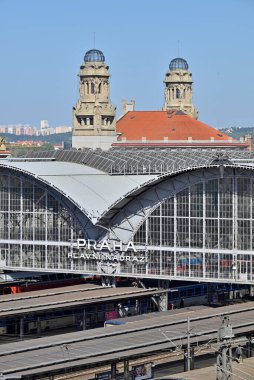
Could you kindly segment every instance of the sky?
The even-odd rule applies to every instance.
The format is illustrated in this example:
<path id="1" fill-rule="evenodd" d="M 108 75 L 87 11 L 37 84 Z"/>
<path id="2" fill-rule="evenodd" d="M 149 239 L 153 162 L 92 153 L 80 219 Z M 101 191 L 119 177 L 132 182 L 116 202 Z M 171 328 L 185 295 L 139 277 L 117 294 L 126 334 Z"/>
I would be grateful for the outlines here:
<path id="1" fill-rule="evenodd" d="M 95 47 L 103 51 L 112 76 L 110 80 L 111 100 L 117 107 L 117 116 L 121 115 L 121 99 L 135 99 L 137 110 L 159 110 L 163 107 L 164 80 L 170 61 L 178 56 L 186 59 L 193 76 L 194 105 L 199 109 L 199 120 L 217 128 L 226 128 L 234 126 L 254 127 L 254 0 L 95 0 L 0 0 L 0 125 L 21 123 L 39 126 L 41 119 L 47 119 L 52 127 L 60 125 L 72 125 L 72 109 L 78 98 L 78 74 L 85 52 Z"/>

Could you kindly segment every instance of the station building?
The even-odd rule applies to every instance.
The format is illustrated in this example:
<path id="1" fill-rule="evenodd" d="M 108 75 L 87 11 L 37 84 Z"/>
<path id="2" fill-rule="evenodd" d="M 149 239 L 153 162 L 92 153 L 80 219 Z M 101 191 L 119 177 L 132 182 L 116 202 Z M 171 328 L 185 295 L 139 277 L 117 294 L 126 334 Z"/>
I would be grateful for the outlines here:
<path id="1" fill-rule="evenodd" d="M 80 76 L 80 98 L 73 110 L 74 121 L 73 140 L 76 150 L 38 153 L 17 159 L 9 158 L 0 161 L 0 264 L 2 269 L 84 273 L 90 273 L 112 277 L 118 276 L 167 280 L 182 280 L 254 284 L 254 159 L 251 139 L 235 140 L 215 129 L 197 120 L 197 112 L 192 103 L 192 81 L 186 61 L 179 58 L 172 61 L 165 79 L 165 103 L 162 111 L 129 111 L 116 122 L 114 107 L 109 99 L 109 74 L 103 53 L 95 49 L 86 53 Z"/>
<path id="2" fill-rule="evenodd" d="M 252 152 L 237 150 L 218 153 L 214 150 L 182 149 L 139 149 L 116 147 L 108 151 L 96 150 L 46 152 L 38 157 L 0 160 L 0 248 L 2 269 L 84 273 L 91 273 L 100 275 L 163 279 L 173 279 L 224 282 L 254 283 L 253 237 L 254 221 L 254 164 Z"/>

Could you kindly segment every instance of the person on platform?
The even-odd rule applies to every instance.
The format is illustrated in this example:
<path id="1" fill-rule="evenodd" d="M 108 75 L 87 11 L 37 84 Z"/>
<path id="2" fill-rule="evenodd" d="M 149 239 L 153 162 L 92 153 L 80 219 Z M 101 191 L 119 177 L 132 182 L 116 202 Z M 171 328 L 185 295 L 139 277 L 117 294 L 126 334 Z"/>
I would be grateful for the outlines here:
<path id="1" fill-rule="evenodd" d="M 243 364 L 243 356 L 242 347 L 239 345 L 238 345 L 235 352 L 235 357 L 236 361 L 240 364 Z"/>

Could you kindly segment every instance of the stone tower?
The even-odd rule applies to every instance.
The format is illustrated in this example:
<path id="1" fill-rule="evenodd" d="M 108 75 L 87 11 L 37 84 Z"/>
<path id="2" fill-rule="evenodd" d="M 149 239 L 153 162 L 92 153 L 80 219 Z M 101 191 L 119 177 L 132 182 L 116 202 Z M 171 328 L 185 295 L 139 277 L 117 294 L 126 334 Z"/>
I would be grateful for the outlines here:
<path id="1" fill-rule="evenodd" d="M 175 58 L 170 62 L 169 69 L 167 73 L 164 81 L 165 85 L 165 90 L 164 94 L 165 100 L 163 110 L 180 110 L 196 119 L 198 118 L 198 113 L 194 106 L 192 102 L 192 83 L 193 85 L 192 74 L 188 70 L 188 65 L 187 61 L 181 58 Z"/>
<path id="2" fill-rule="evenodd" d="M 79 85 L 80 97 L 75 107 L 73 107 L 73 123 L 72 146 L 77 149 L 85 147 L 94 148 L 100 148 L 104 150 L 109 149 L 112 143 L 116 141 L 116 132 L 115 107 L 111 102 L 109 97 L 110 93 L 109 79 L 110 75 L 108 70 L 108 66 L 105 63 L 105 58 L 103 54 L 100 50 L 93 49 L 85 53 L 84 61 L 80 67 L 79 75 L 80 79 Z"/>

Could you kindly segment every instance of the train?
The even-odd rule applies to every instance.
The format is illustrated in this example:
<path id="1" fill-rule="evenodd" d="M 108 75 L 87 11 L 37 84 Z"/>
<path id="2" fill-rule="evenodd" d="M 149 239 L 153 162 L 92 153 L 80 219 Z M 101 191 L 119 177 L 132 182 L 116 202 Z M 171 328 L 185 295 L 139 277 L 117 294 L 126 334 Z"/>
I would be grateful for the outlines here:
<path id="1" fill-rule="evenodd" d="M 168 296 L 168 304 L 170 309 L 175 308 L 192 306 L 206 304 L 218 306 L 223 305 L 228 302 L 238 299 L 242 299 L 249 296 L 249 286 L 241 284 L 227 284 L 217 283 L 213 284 L 205 283 L 201 283 L 197 284 L 190 284 L 174 288 L 169 289 Z"/>
<path id="2" fill-rule="evenodd" d="M 78 314 L 71 311 L 56 311 L 54 312 L 49 312 L 43 315 L 41 315 L 39 319 L 36 315 L 26 315 L 23 322 L 24 324 L 23 328 L 24 334 L 36 334 L 41 333 L 52 330 L 71 327 L 76 327 L 78 330 L 78 318 L 80 318 L 80 313 Z M 20 332 L 20 323 L 19 319 L 15 318 L 4 318 L 0 320 L 0 335 L 6 335 L 4 334 L 13 335 L 18 335 Z"/>
<path id="3" fill-rule="evenodd" d="M 200 283 L 196 284 L 188 284 L 172 288 L 168 290 L 168 311 L 177 308 L 195 306 L 200 305 L 223 306 L 228 302 L 244 298 L 249 296 L 249 286 L 240 284 L 217 284 Z M 138 315 L 125 313 L 124 315 L 119 314 L 119 318 L 114 319 L 114 318 L 109 319 L 104 322 L 105 327 L 109 326 L 122 325 L 139 320 L 155 317 L 157 313 L 145 313 L 143 314 L 141 310 L 135 314 L 140 314 Z M 168 313 L 169 311 L 162 313 Z"/>
<path id="4" fill-rule="evenodd" d="M 58 311 L 48 313 L 40 318 L 40 323 L 38 320 L 35 316 L 31 315 L 30 314 L 24 322 L 24 333 L 26 334 L 33 333 L 37 333 L 38 329 L 38 322 L 40 325 L 40 331 L 42 332 L 64 328 L 72 327 L 77 325 L 77 316 L 74 312 Z"/>
<path id="5" fill-rule="evenodd" d="M 32 313 L 25 316 L 23 320 L 23 330 L 25 335 L 30 334 L 38 334 L 53 330 L 70 328 L 72 330 L 83 330 L 84 314 L 83 308 L 79 309 L 71 309 L 51 311 L 46 311 L 38 317 L 37 315 Z M 111 301 L 105 304 L 91 305 L 86 308 L 86 313 L 85 317 L 86 321 L 86 329 L 89 329 L 97 327 L 103 327 L 105 320 L 119 318 L 119 316 L 133 315 L 137 314 L 137 309 L 132 301 L 128 301 L 123 306 Z M 15 317 L 13 318 L 2 318 L 0 321 L 0 335 L 20 335 L 20 319 Z"/>
<path id="6" fill-rule="evenodd" d="M 53 288 L 75 285 L 81 284 L 86 282 L 99 283 L 99 277 L 91 275 L 84 275 L 61 273 L 34 272 L 33 272 L 16 272 L 0 273 L 0 295 L 8 294 L 12 294 L 32 291 Z"/>

